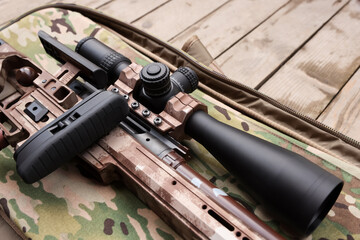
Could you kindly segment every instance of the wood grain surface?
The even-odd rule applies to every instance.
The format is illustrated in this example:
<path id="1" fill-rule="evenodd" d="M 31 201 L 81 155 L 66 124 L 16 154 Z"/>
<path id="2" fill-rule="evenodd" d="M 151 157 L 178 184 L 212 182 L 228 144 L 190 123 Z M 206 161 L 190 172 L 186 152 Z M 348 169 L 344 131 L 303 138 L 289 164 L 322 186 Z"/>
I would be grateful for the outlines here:
<path id="1" fill-rule="evenodd" d="M 2 25 L 9 21 L 30 10 L 39 6 L 54 2 L 55 1 L 49 0 L 39 0 L 23 1 L 5 0 L 1 0 L 0 3 L 1 8 L 0 15 L 0 25 Z M 26 2 L 26 5 L 22 4 Z"/>
<path id="2" fill-rule="evenodd" d="M 112 0 L 79 0 L 75 1 L 69 0 L 56 0 L 53 2 L 68 3 L 74 3 L 74 2 L 78 5 L 85 6 L 89 8 L 93 8 L 96 9 L 105 4 L 112 2 Z M 32 0 L 27 0 L 30 1 Z"/>
<path id="3" fill-rule="evenodd" d="M 106 14 L 122 21 L 130 23 L 145 15 L 154 10 L 160 7 L 169 0 L 149 0 L 145 1 L 123 0 L 120 1 L 113 1 L 99 8 L 99 10 Z"/>
<path id="4" fill-rule="evenodd" d="M 216 59 L 221 68 L 228 77 L 252 87 L 256 87 L 268 78 L 275 71 L 295 52 L 318 30 L 347 2 L 339 1 L 319 0 L 321 1 L 292 1 L 281 9 L 256 29 L 219 57 Z"/>
<path id="5" fill-rule="evenodd" d="M 170 2 L 155 10 L 137 21 L 134 22 L 133 25 L 164 40 L 168 40 L 174 37 L 181 32 L 212 12 L 214 11 L 227 1 L 225 0 L 198 0 L 194 1 L 188 0 L 174 0 Z"/>
<path id="6" fill-rule="evenodd" d="M 26 12 L 38 7 L 45 5 L 59 2 L 64 3 L 74 3 L 74 1 L 68 0 L 0 0 L 0 26 Z M 77 0 L 76 4 L 84 6 L 95 9 L 103 5 L 112 1 L 106 0 Z"/>
<path id="7" fill-rule="evenodd" d="M 353 0 L 318 33 L 288 62 L 270 79 L 259 90 L 295 110 L 316 119 L 319 115 L 357 69 L 360 64 L 360 21 L 355 19 L 360 15 L 360 5 Z M 347 24 L 354 20 L 354 24 Z"/>
<path id="8" fill-rule="evenodd" d="M 218 10 L 207 16 L 170 41 L 176 47 L 181 48 L 183 43 L 193 35 L 197 35 L 201 40 L 212 56 L 216 57 L 222 53 L 228 48 L 235 43 L 245 35 L 258 26 L 277 10 L 283 6 L 289 0 L 273 0 L 271 5 L 268 5 L 268 0 L 261 0 L 257 1 L 249 0 L 238 1 L 230 1 L 223 5 Z"/>
<path id="9" fill-rule="evenodd" d="M 360 76 L 360 68 L 356 72 L 345 86 L 319 117 L 317 120 L 333 128 L 358 141 L 360 141 Z"/>

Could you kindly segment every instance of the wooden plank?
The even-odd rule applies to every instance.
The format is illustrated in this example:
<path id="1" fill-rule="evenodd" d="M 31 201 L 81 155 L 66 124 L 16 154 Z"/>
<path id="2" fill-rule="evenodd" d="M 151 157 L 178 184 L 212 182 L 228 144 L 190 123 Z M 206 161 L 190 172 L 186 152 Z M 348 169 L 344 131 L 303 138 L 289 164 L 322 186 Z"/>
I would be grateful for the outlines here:
<path id="1" fill-rule="evenodd" d="M 74 1 L 68 0 L 30 0 L 32 1 L 26 0 L 21 0 L 17 1 L 11 0 L 1 0 L 0 3 L 0 9 L 2 10 L 0 16 L 0 25 L 4 25 L 5 23 L 34 8 L 42 6 L 46 4 L 54 3 L 58 2 L 67 3 L 71 3 L 86 6 L 92 8 L 96 8 L 110 1 L 108 0 L 78 0 Z M 18 7 L 22 5 L 27 6 L 25 7 Z"/>
<path id="2" fill-rule="evenodd" d="M 7 22 L 30 10 L 39 6 L 45 5 L 45 4 L 53 2 L 54 1 L 48 0 L 34 0 L 28 1 L 24 0 L 20 1 L 8 0 L 1 0 L 0 2 L 0 6 L 2 10 L 0 16 L 0 25 L 2 25 Z M 18 7 L 22 5 L 27 7 Z"/>
<path id="3" fill-rule="evenodd" d="M 223 54 L 216 59 L 221 68 L 227 76 L 235 80 L 243 83 L 251 87 L 255 87 L 265 79 L 302 45 L 309 38 L 330 18 L 340 9 L 345 5 L 346 1 L 342 0 L 297 1 L 292 1 L 277 12 L 265 22 Z"/>
<path id="4" fill-rule="evenodd" d="M 360 141 L 360 90 L 360 68 L 354 75 L 331 103 L 319 117 L 318 120 L 319 121 L 354 139 Z"/>
<path id="5" fill-rule="evenodd" d="M 169 0 L 150 0 L 144 1 L 124 0 L 116 1 L 114 1 L 99 8 L 102 12 L 106 14 L 122 21 L 130 23 L 149 12 L 163 4 L 167 2 Z"/>
<path id="6" fill-rule="evenodd" d="M 56 2 L 67 3 L 71 3 L 96 9 L 97 8 L 107 3 L 111 2 L 111 0 L 56 0 Z"/>
<path id="7" fill-rule="evenodd" d="M 168 40 L 175 36 L 219 7 L 227 1 L 225 0 L 199 0 L 195 1 L 187 0 L 173 0 L 145 16 L 134 22 L 133 25 L 158 37 L 165 40 Z"/>
<path id="8" fill-rule="evenodd" d="M 289 0 L 273 0 L 270 5 L 268 0 L 244 0 L 242 1 L 231 1 L 225 4 L 215 12 L 206 17 L 170 41 L 176 47 L 181 48 L 185 41 L 194 35 L 197 35 L 213 57 L 216 57 L 271 15 Z"/>
<path id="9" fill-rule="evenodd" d="M 337 15 L 312 39 L 283 67 L 259 90 L 295 110 L 315 119 L 323 110 L 356 70 L 360 64 L 360 23 L 359 19 L 360 13 L 360 1 L 353 1 Z"/>

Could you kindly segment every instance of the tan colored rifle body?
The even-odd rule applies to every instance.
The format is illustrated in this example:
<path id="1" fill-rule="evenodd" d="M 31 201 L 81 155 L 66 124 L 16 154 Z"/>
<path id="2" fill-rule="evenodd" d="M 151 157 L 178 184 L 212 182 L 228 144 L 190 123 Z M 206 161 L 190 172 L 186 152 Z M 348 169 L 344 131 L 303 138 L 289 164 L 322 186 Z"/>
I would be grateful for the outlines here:
<path id="1" fill-rule="evenodd" d="M 187 239 L 193 238 L 198 239 L 279 239 L 282 237 L 272 230 L 252 214 L 189 167 L 185 162 L 186 156 L 180 156 L 176 151 L 171 151 L 162 159 L 156 156 L 138 142 L 120 127 L 116 127 L 106 136 L 80 155 L 87 169 L 106 184 L 119 179 L 156 213 L 180 234 Z M 68 86 L 75 79 L 80 70 L 69 63 L 65 63 L 54 77 L 7 44 L 1 44 L 0 49 L 1 72 L 0 81 L 0 88 L 5 93 L 6 86 L 5 82 L 9 83 L 14 90 L 1 95 L 0 117 L 0 126 L 3 131 L 0 137 L 0 144 L 3 148 L 8 144 L 17 148 L 36 132 L 81 100 Z M 152 113 L 146 120 L 163 134 L 168 134 L 175 139 L 180 140 L 186 137 L 184 133 L 184 123 L 193 111 L 206 110 L 205 106 L 187 94 L 179 93 L 169 101 L 164 111 L 157 115 Z M 142 67 L 132 63 L 122 73 L 118 80 L 108 90 L 118 89 L 119 94 L 126 94 L 129 98 L 129 106 L 133 100 L 132 91 L 139 82 L 139 73 Z M 23 111 L 35 99 L 49 110 L 44 121 L 35 122 Z M 158 125 L 154 125 L 153 120 L 159 116 L 163 121 Z M 140 105 L 133 113 L 140 115 L 144 107 Z M 24 71 L 24 67 L 34 70 L 33 76 Z M 30 82 L 22 80 L 33 77 Z"/>

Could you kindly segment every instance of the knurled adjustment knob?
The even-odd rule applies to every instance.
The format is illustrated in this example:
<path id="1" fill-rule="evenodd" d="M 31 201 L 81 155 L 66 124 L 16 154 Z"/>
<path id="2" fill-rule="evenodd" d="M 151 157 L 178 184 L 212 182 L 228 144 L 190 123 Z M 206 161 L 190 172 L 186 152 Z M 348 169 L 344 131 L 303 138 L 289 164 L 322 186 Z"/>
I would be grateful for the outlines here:
<path id="1" fill-rule="evenodd" d="M 150 63 L 142 69 L 140 73 L 140 77 L 142 81 L 145 93 L 149 96 L 153 97 L 157 97 L 162 96 L 168 93 L 171 89 L 170 72 L 169 68 L 165 65 L 161 63 Z"/>
<path id="2" fill-rule="evenodd" d="M 79 41 L 75 49 L 75 51 L 84 57 L 88 60 L 92 62 L 106 71 L 108 78 L 110 84 L 114 83 L 118 78 L 120 74 L 127 66 L 131 64 L 131 60 L 107 46 L 95 38 L 91 37 L 87 37 Z"/>
<path id="3" fill-rule="evenodd" d="M 189 89 L 187 90 L 183 90 L 186 92 L 190 92 L 194 91 L 197 87 L 199 82 L 197 74 L 190 68 L 188 67 L 179 67 L 176 71 L 176 72 L 180 72 L 186 79 L 187 80 L 189 85 L 188 87 Z"/>
<path id="4" fill-rule="evenodd" d="M 180 67 L 173 73 L 171 78 L 174 83 L 180 88 L 182 92 L 189 93 L 193 92 L 197 87 L 199 82 L 197 74 L 190 68 L 188 67 Z"/>

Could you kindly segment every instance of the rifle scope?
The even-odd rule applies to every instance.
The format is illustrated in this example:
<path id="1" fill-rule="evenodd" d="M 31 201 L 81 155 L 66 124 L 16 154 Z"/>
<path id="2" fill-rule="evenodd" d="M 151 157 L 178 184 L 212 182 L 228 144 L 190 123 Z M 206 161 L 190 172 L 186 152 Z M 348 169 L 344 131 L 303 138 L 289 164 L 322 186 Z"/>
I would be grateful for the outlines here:
<path id="1" fill-rule="evenodd" d="M 289 227 L 291 231 L 299 236 L 305 236 L 311 233 L 321 222 L 335 202 L 343 186 L 343 181 L 301 156 L 297 154 L 227 125 L 216 120 L 204 112 L 199 111 L 192 114 L 186 123 L 185 132 L 201 144 L 227 169 L 237 178 L 245 189 L 258 201 L 265 206 L 276 218 Z M 137 94 L 138 100 L 152 111 L 158 113 L 163 110 L 167 101 L 180 91 L 189 93 L 197 87 L 197 76 L 189 67 L 186 74 L 182 69 L 176 72 L 169 78 L 169 69 L 162 63 L 153 63 L 144 67 L 140 75 L 142 82 L 142 88 Z M 78 44 L 76 51 L 100 67 L 108 56 L 121 55 L 110 65 L 115 67 L 106 69 L 109 75 L 117 78 L 122 70 L 131 63 L 128 59 L 94 38 L 87 38 Z"/>
<path id="2" fill-rule="evenodd" d="M 140 73 L 140 78 L 142 81 L 142 87 L 139 89 L 134 89 L 134 98 L 155 113 L 160 113 L 165 107 L 168 100 L 180 92 L 190 93 L 196 89 L 198 84 L 198 79 L 196 73 L 191 69 L 187 67 L 180 67 L 171 75 L 168 67 L 161 63 L 150 63 L 143 68 Z M 111 84 L 115 82 L 124 68 L 131 64 L 130 60 L 121 54 L 115 51 L 93 37 L 88 37 L 81 40 L 76 47 L 76 52 L 100 67 L 104 68 L 108 75 L 108 82 Z"/>
<path id="3" fill-rule="evenodd" d="M 238 178 L 243 187 L 258 201 L 262 204 L 283 223 L 289 226 L 294 233 L 303 236 L 310 234 L 320 223 L 334 204 L 343 186 L 343 182 L 333 175 L 301 156 L 293 152 L 241 131 L 216 120 L 204 112 L 198 111 L 190 117 L 186 125 L 186 133 L 200 143 L 227 169 Z"/>

